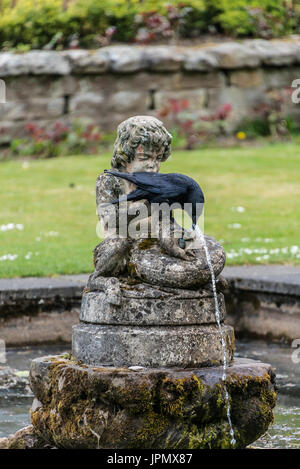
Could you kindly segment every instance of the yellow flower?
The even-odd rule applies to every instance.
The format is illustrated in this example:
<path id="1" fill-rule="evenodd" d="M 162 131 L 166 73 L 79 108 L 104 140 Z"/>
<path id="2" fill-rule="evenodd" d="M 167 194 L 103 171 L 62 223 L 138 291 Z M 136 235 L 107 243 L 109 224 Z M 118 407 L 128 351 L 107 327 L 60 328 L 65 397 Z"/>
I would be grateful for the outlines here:
<path id="1" fill-rule="evenodd" d="M 240 140 L 244 140 L 246 138 L 246 134 L 244 132 L 240 131 L 236 134 L 236 137 Z"/>

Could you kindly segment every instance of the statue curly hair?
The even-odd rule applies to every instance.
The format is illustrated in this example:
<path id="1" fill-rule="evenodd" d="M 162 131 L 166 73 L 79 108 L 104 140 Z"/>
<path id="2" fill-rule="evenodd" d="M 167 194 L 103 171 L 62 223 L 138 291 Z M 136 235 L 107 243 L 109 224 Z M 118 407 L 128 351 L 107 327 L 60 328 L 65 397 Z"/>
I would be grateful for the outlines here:
<path id="1" fill-rule="evenodd" d="M 147 147 L 153 150 L 158 150 L 163 149 L 163 154 L 162 161 L 166 161 L 170 154 L 170 148 L 172 137 L 170 133 L 166 129 L 161 121 L 156 118 L 149 116 L 135 116 L 124 121 L 117 127 L 117 137 L 115 142 L 113 156 L 111 162 L 112 168 L 123 170 L 127 164 L 134 160 L 136 156 L 136 151 L 139 146 Z"/>

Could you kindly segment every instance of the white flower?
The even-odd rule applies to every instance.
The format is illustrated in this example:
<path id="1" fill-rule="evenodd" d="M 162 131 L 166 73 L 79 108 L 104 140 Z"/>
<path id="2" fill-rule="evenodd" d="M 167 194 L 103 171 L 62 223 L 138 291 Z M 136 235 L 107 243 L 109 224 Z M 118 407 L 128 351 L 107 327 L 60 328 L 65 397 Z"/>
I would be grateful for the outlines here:
<path id="1" fill-rule="evenodd" d="M 241 213 L 245 212 L 245 208 L 241 206 L 237 206 L 239 207 L 231 207 L 231 210 L 234 211 Z"/>
<path id="2" fill-rule="evenodd" d="M 7 255 L 2 255 L 4 256 L 0 257 L 0 261 L 4 261 L 9 260 L 9 261 L 13 261 L 19 256 L 16 254 L 5 254 Z"/>
<path id="3" fill-rule="evenodd" d="M 24 225 L 23 224 L 19 224 L 9 223 L 5 225 L 0 225 L 0 231 L 9 231 L 15 229 L 20 230 L 20 231 L 24 229 Z"/>
<path id="4" fill-rule="evenodd" d="M 293 246 L 291 246 L 290 251 L 292 255 L 293 253 L 293 255 L 297 253 L 298 253 L 299 249 L 299 247 L 295 245 Z"/>
<path id="5" fill-rule="evenodd" d="M 243 237 L 242 239 L 241 237 L 241 242 L 249 242 L 250 240 L 250 238 L 248 237 Z"/>
<path id="6" fill-rule="evenodd" d="M 239 223 L 234 223 L 232 224 L 228 224 L 227 227 L 231 229 L 240 229 L 242 225 Z"/>

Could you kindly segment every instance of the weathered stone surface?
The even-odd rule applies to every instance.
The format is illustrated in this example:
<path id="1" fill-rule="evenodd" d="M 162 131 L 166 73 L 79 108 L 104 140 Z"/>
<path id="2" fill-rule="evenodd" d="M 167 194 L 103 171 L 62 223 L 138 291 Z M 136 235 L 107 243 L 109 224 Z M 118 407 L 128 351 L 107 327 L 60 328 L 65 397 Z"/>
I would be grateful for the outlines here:
<path id="1" fill-rule="evenodd" d="M 105 97 L 103 93 L 84 92 L 82 93 L 78 93 L 73 96 L 70 100 L 69 109 L 72 116 L 91 117 L 97 118 L 97 117 L 102 110 L 105 103 Z"/>
<path id="2" fill-rule="evenodd" d="M 217 325 L 172 326 L 149 326 L 141 327 L 98 325 L 81 323 L 73 327 L 72 347 L 74 357 L 85 364 L 97 366 L 147 366 L 151 367 L 170 366 L 196 367 L 218 365 L 222 363 L 224 354 L 222 349 L 221 336 Z M 223 334 L 226 344 L 227 361 L 232 360 L 234 349 L 234 340 L 233 329 L 228 326 L 222 326 Z"/>
<path id="3" fill-rule="evenodd" d="M 31 411 L 31 420 L 36 432 L 51 445 L 60 448 L 96 448 L 119 449 L 123 448 L 180 449 L 229 448 L 231 439 L 226 415 L 225 392 L 222 381 L 223 367 L 218 367 L 184 370 L 176 368 L 172 369 L 150 369 L 144 368 L 137 371 L 121 368 L 98 368 L 80 365 L 71 359 L 59 357 L 45 357 L 33 361 L 30 373 L 31 386 L 36 398 Z M 231 414 L 238 448 L 243 448 L 255 440 L 266 431 L 273 418 L 272 409 L 275 405 L 274 376 L 269 365 L 251 360 L 236 359 L 228 369 L 226 383 L 231 400 Z"/>
<path id="4" fill-rule="evenodd" d="M 194 49 L 187 53 L 185 57 L 184 64 L 184 69 L 188 71 L 206 71 L 218 68 L 219 65 L 218 58 L 204 49 Z"/>
<path id="5" fill-rule="evenodd" d="M 174 292 L 168 292 L 149 287 L 141 284 L 133 287 L 128 286 L 124 282 L 121 288 L 121 296 L 119 304 L 112 304 L 111 292 L 92 292 L 84 293 L 82 301 L 80 316 L 80 320 L 86 323 L 114 325 L 130 325 L 134 326 L 145 325 L 181 325 L 210 324 L 216 322 L 215 313 L 215 303 L 212 291 L 206 290 L 202 290 L 198 292 L 198 297 L 194 298 L 192 296 L 194 292 L 188 290 L 186 295 L 174 289 Z M 224 298 L 221 292 L 217 297 L 222 320 L 224 318 L 225 310 Z"/>
<path id="6" fill-rule="evenodd" d="M 10 101 L 0 105 L 0 120 L 6 121 L 7 120 L 31 120 L 45 118 L 55 118 L 59 117 L 63 115 L 64 107 L 64 98 L 33 98 L 26 101 L 20 101 L 16 102 Z"/>
<path id="7" fill-rule="evenodd" d="M 166 105 L 169 98 L 188 100 L 191 110 L 204 109 L 205 116 L 215 113 L 217 107 L 225 102 L 233 105 L 233 110 L 229 116 L 227 128 L 229 134 L 244 117 L 255 118 L 254 106 L 264 104 L 267 98 L 265 89 L 283 93 L 283 89 L 290 88 L 292 81 L 299 76 L 300 50 L 300 38 L 291 38 L 283 40 L 250 40 L 192 47 L 116 45 L 94 50 L 44 51 L 33 51 L 24 54 L 0 53 L 0 77 L 5 78 L 7 102 L 1 106 L 1 131 L 3 122 L 7 130 L 4 143 L 9 143 L 15 136 L 22 137 L 26 135 L 25 128 L 27 122 L 35 121 L 48 129 L 55 120 L 82 118 L 88 118 L 101 127 L 103 132 L 110 132 L 134 111 L 143 114 L 154 115 Z M 282 116 L 292 115 L 296 122 L 300 122 L 300 110 L 291 102 L 290 95 L 282 105 Z M 165 120 L 167 124 L 173 124 L 172 119 L 167 116 Z"/>
<path id="8" fill-rule="evenodd" d="M 103 73 L 107 71 L 109 67 L 109 61 L 107 53 L 102 49 L 94 51 L 80 50 L 71 50 L 62 52 L 64 57 L 65 57 L 70 61 L 73 73 Z"/>
<path id="9" fill-rule="evenodd" d="M 263 81 L 262 74 L 260 70 L 238 70 L 230 73 L 230 84 L 236 86 L 240 88 L 255 88 L 263 85 Z"/>
<path id="10" fill-rule="evenodd" d="M 144 51 L 143 47 L 137 46 L 111 46 L 102 49 L 102 52 L 108 57 L 109 63 L 109 69 L 114 72 L 121 73 L 130 73 L 142 70 L 146 68 L 146 63 L 144 57 Z"/>
<path id="11" fill-rule="evenodd" d="M 135 91 L 131 90 L 118 91 L 112 94 L 107 103 L 108 108 L 114 112 L 142 112 L 149 107 L 149 93 L 145 91 L 140 91 L 136 89 Z"/>
<path id="12" fill-rule="evenodd" d="M 272 67 L 262 69 L 261 74 L 264 84 L 267 89 L 285 89 L 290 88 L 292 83 L 295 78 L 300 77 L 300 67 L 291 67 L 279 68 Z M 298 107 L 295 104 L 294 107 Z"/>
<path id="13" fill-rule="evenodd" d="M 180 82 L 180 88 L 187 90 L 196 88 L 197 89 L 203 89 L 205 90 L 210 89 L 221 88 L 225 86 L 226 84 L 225 74 L 220 71 L 216 70 L 212 72 L 188 73 L 182 73 L 180 77 L 181 81 Z"/>
<path id="14" fill-rule="evenodd" d="M 254 52 L 261 64 L 278 66 L 289 65 L 296 63 L 299 63 L 300 57 L 300 42 L 288 41 L 271 41 L 260 39 L 250 41 L 246 41 L 245 46 L 246 47 Z"/>
<path id="15" fill-rule="evenodd" d="M 30 425 L 24 428 L 23 428 L 18 431 L 12 436 L 8 438 L 0 438 L 0 449 L 8 449 L 12 450 L 21 449 L 54 449 L 53 445 L 51 446 L 40 437 L 37 433 L 32 425 Z"/>
<path id="16" fill-rule="evenodd" d="M 8 346 L 42 345 L 49 344 L 70 343 L 72 336 L 71 330 L 72 326 L 78 323 L 78 317 L 80 305 L 67 311 L 64 301 L 60 305 L 60 311 L 56 305 L 60 302 L 59 297 L 55 301 L 55 297 L 48 303 L 52 304 L 52 311 L 42 311 L 42 306 L 36 308 L 34 301 L 29 302 L 29 307 L 24 310 L 15 311 L 16 305 L 12 305 L 12 307 L 1 313 L 2 317 L 0 323 L 1 333 L 1 337 Z M 49 309 L 45 300 L 41 299 L 42 303 L 44 300 L 45 309 Z M 14 312 L 14 314 L 9 314 L 7 311 Z"/>
<path id="17" fill-rule="evenodd" d="M 32 395 L 28 384 L 28 373 L 24 375 L 25 374 L 8 366 L 2 365 L 0 367 L 0 395 L 17 392 L 21 393 L 25 395 Z"/>
<path id="18" fill-rule="evenodd" d="M 203 109 L 206 103 L 206 89 L 192 89 L 188 90 L 184 90 L 164 91 L 157 91 L 155 94 L 155 109 L 162 109 L 167 106 L 169 106 L 169 102 L 171 99 L 176 100 L 181 100 L 183 99 L 189 101 L 189 110 L 196 110 Z"/>
<path id="19" fill-rule="evenodd" d="M 58 53 L 54 51 L 31 51 L 24 54 L 4 53 L 0 53 L 0 77 L 23 75 L 31 75 L 29 74 L 38 75 L 67 75 L 71 73 L 71 67 L 68 60 L 64 57 L 62 53 Z"/>
<path id="20" fill-rule="evenodd" d="M 180 70 L 184 59 L 184 54 L 177 47 L 173 46 L 149 46 L 143 49 L 143 56 L 146 63 L 147 69 L 163 72 Z"/>
<path id="21" fill-rule="evenodd" d="M 5 79 L 6 87 L 6 94 L 7 102 L 16 102 L 21 101 L 30 102 L 32 99 L 41 98 L 49 100 L 57 98 L 61 98 L 67 95 L 71 95 L 77 92 L 79 89 L 80 81 L 73 75 L 69 75 L 57 77 L 50 77 L 45 75 L 37 76 L 24 75 L 24 76 L 9 77 Z"/>
<path id="22" fill-rule="evenodd" d="M 208 90 L 208 105 L 211 110 L 215 109 L 224 104 L 232 104 L 232 110 L 227 121 L 228 127 L 229 131 L 232 123 L 232 129 L 234 129 L 237 123 L 244 117 L 251 118 L 255 118 L 257 115 L 256 107 L 268 101 L 264 88 L 240 88 L 236 86 L 232 86 L 214 90 Z"/>
<path id="23" fill-rule="evenodd" d="M 211 276 L 204 250 L 202 246 L 197 249 L 195 257 L 190 260 L 184 260 L 161 253 L 160 249 L 155 246 L 146 250 L 134 249 L 130 259 L 130 264 L 135 276 L 151 284 L 158 285 L 162 284 L 166 286 L 180 288 L 191 288 L 206 284 L 211 280 Z M 214 272 L 216 277 L 220 274 L 225 264 L 225 254 L 221 245 L 211 237 L 205 236 L 207 246 L 209 251 Z"/>
<path id="24" fill-rule="evenodd" d="M 258 67 L 260 63 L 260 59 L 256 51 L 251 48 L 244 45 L 240 43 L 232 42 L 228 42 L 215 46 L 213 46 L 207 49 L 207 52 L 212 55 L 216 59 L 218 63 L 218 67 L 222 69 L 232 69 L 248 67 L 252 68 L 254 67 Z"/>
<path id="25" fill-rule="evenodd" d="M 241 334 L 257 338 L 278 340 L 290 343 L 300 337 L 300 290 L 299 286 L 300 274 L 299 268 L 295 266 L 285 266 L 275 265 L 269 266 L 257 265 L 259 266 L 226 267 L 226 276 L 229 282 L 229 287 L 226 293 L 226 303 L 228 316 L 226 321 L 233 326 Z"/>
<path id="26" fill-rule="evenodd" d="M 0 77 L 13 76 L 26 74 L 41 75 L 66 75 L 70 73 L 78 74 L 83 73 L 92 74 L 105 73 L 109 70 L 118 73 L 130 73 L 145 70 L 151 70 L 163 72 L 174 71 L 181 69 L 196 72 L 208 71 L 216 69 L 233 69 L 247 67 L 257 67 L 263 64 L 278 66 L 289 65 L 300 62 L 300 41 L 292 39 L 287 41 L 257 39 L 240 42 L 228 42 L 221 44 L 192 47 L 160 46 L 115 45 L 95 50 L 41 51 L 32 51 L 22 54 L 17 54 L 5 52 L 0 54 Z"/>

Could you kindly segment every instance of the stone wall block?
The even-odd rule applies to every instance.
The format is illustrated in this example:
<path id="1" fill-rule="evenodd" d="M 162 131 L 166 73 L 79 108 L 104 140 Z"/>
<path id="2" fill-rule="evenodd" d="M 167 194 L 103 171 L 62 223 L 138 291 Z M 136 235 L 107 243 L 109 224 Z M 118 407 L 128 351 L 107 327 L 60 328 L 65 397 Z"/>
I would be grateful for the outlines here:
<path id="1" fill-rule="evenodd" d="M 176 71 L 180 69 L 184 61 L 184 54 L 178 50 L 179 48 L 172 46 L 149 46 L 144 49 L 143 57 L 145 62 L 148 69 L 161 72 Z"/>
<path id="2" fill-rule="evenodd" d="M 183 68 L 188 71 L 198 71 L 196 72 L 210 71 L 217 68 L 219 64 L 217 56 L 214 55 L 205 50 L 199 49 L 200 50 L 192 50 L 186 54 L 184 61 Z"/>
<path id="3" fill-rule="evenodd" d="M 26 119 L 26 106 L 25 102 L 20 101 L 16 102 L 12 101 L 8 101 L 0 106 L 0 120 L 5 122 L 6 121 L 16 121 L 24 119 Z"/>
<path id="4" fill-rule="evenodd" d="M 195 73 L 183 73 L 180 78 L 180 89 L 201 88 L 209 89 L 212 88 L 221 88 L 226 86 L 226 81 L 225 74 L 219 70 L 214 72 L 210 72 L 204 73 L 205 72 Z"/>
<path id="5" fill-rule="evenodd" d="M 69 107 L 70 115 L 74 117 L 90 117 L 97 118 L 99 113 L 103 112 L 105 105 L 105 98 L 104 94 L 91 92 L 79 93 L 72 96 L 70 100 Z"/>
<path id="6" fill-rule="evenodd" d="M 245 46 L 248 49 L 253 51 L 259 59 L 260 63 L 266 65 L 278 66 L 291 65 L 295 63 L 299 63 L 300 59 L 300 41 L 270 41 L 259 39 L 249 41 L 251 40 L 245 42 Z"/>
<path id="7" fill-rule="evenodd" d="M 231 104 L 232 108 L 232 111 L 228 119 L 228 123 L 237 124 L 242 118 L 246 117 L 250 118 L 255 116 L 255 107 L 263 103 L 267 102 L 267 97 L 263 89 L 257 88 L 239 88 L 235 86 L 227 87 L 222 89 L 208 90 L 208 108 L 214 111 L 224 104 Z"/>
<path id="8" fill-rule="evenodd" d="M 230 84 L 240 88 L 253 88 L 260 87 L 264 85 L 261 71 L 258 69 L 254 70 L 240 70 L 234 71 L 230 73 Z"/>
<path id="9" fill-rule="evenodd" d="M 202 109 L 206 106 L 207 96 L 207 91 L 204 89 L 185 89 L 187 90 L 169 91 L 158 91 L 155 95 L 155 108 L 159 110 L 163 108 L 168 105 L 170 99 L 183 100 L 187 100 L 189 103 L 189 110 L 198 110 Z"/>
<path id="10" fill-rule="evenodd" d="M 150 97 L 148 92 L 142 91 L 128 91 L 119 91 L 115 93 L 110 95 L 108 99 L 108 106 L 109 110 L 116 112 L 127 112 L 131 111 L 137 113 L 141 112 L 146 114 L 149 107 L 149 101 Z"/>
<path id="11" fill-rule="evenodd" d="M 31 51 L 25 54 L 4 53 L 0 54 L 0 77 L 24 75 L 44 75 L 42 74 L 51 75 L 67 75 L 71 73 L 71 67 L 69 61 L 61 54 L 54 51 Z"/>
<path id="12" fill-rule="evenodd" d="M 112 46 L 101 49 L 107 58 L 109 63 L 109 70 L 118 73 L 131 73 L 135 72 L 140 71 L 146 68 L 146 63 L 144 57 L 143 47 L 137 46 Z"/>
<path id="13" fill-rule="evenodd" d="M 61 98 L 55 98 L 51 99 L 43 98 L 35 98 L 29 101 L 15 101 L 17 102 L 10 101 L 0 106 L 0 121 L 18 121 L 23 120 L 24 122 L 23 126 L 25 127 L 29 120 L 36 119 L 53 118 L 61 116 L 63 114 L 64 106 L 64 100 Z"/>
<path id="14" fill-rule="evenodd" d="M 210 47 L 206 50 L 218 61 L 218 68 L 225 69 L 234 69 L 247 67 L 252 68 L 258 67 L 260 64 L 260 58 L 254 49 L 247 47 L 242 44 L 234 42 L 230 42 L 219 45 Z"/>
<path id="15" fill-rule="evenodd" d="M 78 81 L 74 76 L 70 75 L 59 77 L 50 77 L 45 75 L 37 77 L 38 76 L 31 76 L 27 75 L 27 76 L 10 77 L 5 79 L 6 87 L 6 93 L 7 101 L 29 101 L 35 98 L 56 98 L 63 97 L 67 95 L 69 96 L 75 93 L 79 88 Z"/>
<path id="16" fill-rule="evenodd" d="M 107 54 L 104 49 L 99 49 L 94 51 L 80 50 L 73 50 L 65 51 L 61 54 L 69 61 L 73 73 L 78 74 L 85 73 L 103 73 L 107 71 L 109 67 L 109 58 Z"/>
<path id="17" fill-rule="evenodd" d="M 277 89 L 290 88 L 292 83 L 295 78 L 300 78 L 300 67 L 288 67 L 279 69 L 274 67 L 270 68 L 266 67 L 262 69 L 261 73 L 264 85 L 268 89 Z"/>

